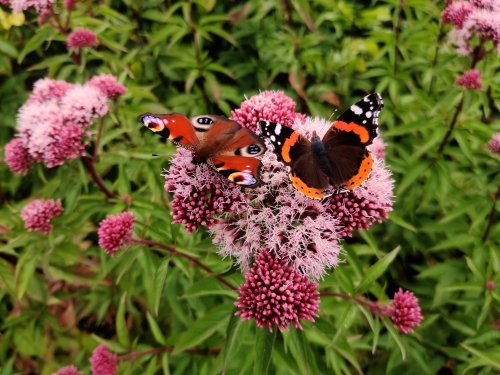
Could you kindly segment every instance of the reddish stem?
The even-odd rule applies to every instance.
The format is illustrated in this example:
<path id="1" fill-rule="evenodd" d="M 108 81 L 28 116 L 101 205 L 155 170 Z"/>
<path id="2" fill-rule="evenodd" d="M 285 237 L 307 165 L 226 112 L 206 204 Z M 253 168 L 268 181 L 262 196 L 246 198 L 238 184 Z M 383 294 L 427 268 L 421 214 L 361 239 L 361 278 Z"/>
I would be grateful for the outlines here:
<path id="1" fill-rule="evenodd" d="M 95 170 L 94 165 L 91 159 L 87 157 L 83 156 L 82 160 L 87 170 L 88 174 L 100 189 L 106 196 L 106 197 L 110 199 L 115 198 L 115 197 L 108 189 L 100 178 Z"/>
<path id="2" fill-rule="evenodd" d="M 210 274 L 216 274 L 212 270 L 197 259 L 187 254 L 178 251 L 173 247 L 145 239 L 131 238 L 130 240 L 131 242 L 143 244 L 152 247 L 158 247 L 165 250 L 169 251 L 173 256 L 178 255 L 187 259 L 194 263 L 204 270 Z M 215 276 L 217 279 L 232 290 L 238 290 L 236 288 L 220 276 Z"/>
<path id="3" fill-rule="evenodd" d="M 94 145 L 94 149 L 92 161 L 92 163 L 94 166 L 97 160 L 97 155 L 100 141 L 102 133 L 103 127 L 103 122 L 104 118 L 102 116 L 100 119 L 100 123 L 99 127 L 98 134 L 96 141 Z"/>
<path id="4" fill-rule="evenodd" d="M 380 304 L 376 301 L 372 302 L 359 297 L 351 297 L 349 294 L 332 292 L 320 292 L 320 295 L 325 296 L 330 296 L 339 297 L 344 299 L 348 299 L 352 300 L 357 303 L 361 304 L 365 306 L 374 314 L 387 315 L 387 308 L 379 305 Z"/>

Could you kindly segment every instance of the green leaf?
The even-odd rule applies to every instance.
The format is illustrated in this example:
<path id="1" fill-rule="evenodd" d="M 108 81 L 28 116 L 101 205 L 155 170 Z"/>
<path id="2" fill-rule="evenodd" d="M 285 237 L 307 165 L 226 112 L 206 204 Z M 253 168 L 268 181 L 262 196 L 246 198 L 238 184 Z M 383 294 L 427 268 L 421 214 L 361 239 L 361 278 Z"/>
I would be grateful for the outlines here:
<path id="1" fill-rule="evenodd" d="M 364 293 L 369 290 L 373 282 L 385 272 L 388 267 L 396 257 L 401 247 L 399 246 L 379 260 L 367 270 L 357 289 L 357 293 Z"/>
<path id="2" fill-rule="evenodd" d="M 149 312 L 146 312 L 146 315 L 152 334 L 153 332 L 153 336 L 157 342 L 161 345 L 165 346 L 167 345 L 167 341 L 155 319 L 153 318 Z"/>
<path id="3" fill-rule="evenodd" d="M 17 286 L 17 298 L 20 299 L 23 297 L 27 287 L 29 283 L 35 272 L 36 268 L 39 263 L 39 251 L 31 248 L 22 255 L 19 259 L 18 264 L 16 268 Z"/>
<path id="4" fill-rule="evenodd" d="M 218 330 L 226 325 L 230 317 L 230 313 L 233 308 L 233 303 L 227 303 L 216 307 L 204 316 L 194 322 L 188 330 L 181 334 L 174 347 L 173 354 L 176 354 L 186 349 L 196 346 L 205 340 Z"/>
<path id="5" fill-rule="evenodd" d="M 18 52 L 14 46 L 12 45 L 7 41 L 1 38 L 0 39 L 0 52 L 1 52 L 9 56 L 9 57 L 16 58 L 18 57 Z"/>
<path id="6" fill-rule="evenodd" d="M 416 233 L 419 231 L 413 226 L 409 223 L 404 220 L 400 217 L 399 217 L 394 211 L 389 213 L 389 219 L 394 223 L 402 227 L 410 230 Z"/>
<path id="7" fill-rule="evenodd" d="M 128 329 L 126 322 L 125 313 L 126 298 L 127 292 L 124 292 L 120 300 L 117 313 L 116 320 L 116 332 L 118 341 L 123 347 L 130 348 L 130 341 Z"/>
<path id="8" fill-rule="evenodd" d="M 386 328 L 391 336 L 394 340 L 399 348 L 400 349 L 403 361 L 406 359 L 406 349 L 401 339 L 401 338 L 393 325 L 391 320 L 387 317 L 383 317 L 383 323 Z"/>
<path id="9" fill-rule="evenodd" d="M 48 58 L 41 62 L 32 66 L 27 69 L 29 71 L 39 70 L 51 67 L 51 66 L 64 63 L 68 63 L 72 62 L 72 60 L 69 56 L 65 55 L 57 55 L 52 57 Z"/>
<path id="10" fill-rule="evenodd" d="M 291 327 L 290 330 L 283 333 L 283 336 L 287 345 L 295 360 L 299 369 L 299 374 L 318 374 L 318 371 L 314 356 L 310 348 L 310 344 L 306 338 L 303 331 L 294 327 Z"/>
<path id="11" fill-rule="evenodd" d="M 163 374 L 166 375 L 170 375 L 169 362 L 169 354 L 170 353 L 166 352 L 162 354 L 162 364 Z"/>
<path id="12" fill-rule="evenodd" d="M 26 43 L 23 48 L 18 57 L 17 61 L 19 64 L 23 61 L 25 56 L 39 47 L 46 41 L 47 41 L 53 30 L 46 24 L 41 27 Z"/>
<path id="13" fill-rule="evenodd" d="M 226 331 L 226 340 L 224 348 L 223 359 L 223 365 L 222 374 L 226 374 L 226 369 L 233 350 L 235 348 L 235 344 L 237 340 L 241 341 L 241 338 L 237 335 L 242 323 L 241 317 L 233 314 L 240 310 L 236 307 L 234 307 Z"/>
<path id="14" fill-rule="evenodd" d="M 460 346 L 467 350 L 468 351 L 472 354 L 480 358 L 491 366 L 496 367 L 494 368 L 500 369 L 500 353 L 498 352 L 489 353 L 487 352 L 481 351 L 468 345 L 464 343 L 460 343 Z"/>
<path id="15" fill-rule="evenodd" d="M 155 316 L 158 316 L 159 307 L 160 305 L 160 301 L 167 276 L 170 259 L 170 257 L 164 257 L 160 262 L 156 270 L 154 288 L 154 312 Z"/>
<path id="16" fill-rule="evenodd" d="M 272 354 L 277 333 L 277 328 L 275 328 L 274 332 L 270 332 L 268 328 L 266 327 L 261 328 L 257 326 L 256 331 L 254 353 L 254 364 L 253 375 L 264 375 L 268 374 L 269 369 L 272 357 Z"/>
<path id="17" fill-rule="evenodd" d="M 375 239 L 371 233 L 371 232 L 365 230 L 361 230 L 360 233 L 361 237 L 367 242 L 370 247 L 374 252 L 377 257 L 380 258 L 380 250 L 377 244 Z"/>
<path id="18" fill-rule="evenodd" d="M 343 312 L 337 324 L 338 329 L 336 333 L 328 346 L 332 346 L 342 334 L 344 332 L 351 326 L 357 314 L 357 306 L 349 300 L 349 303 Z"/>

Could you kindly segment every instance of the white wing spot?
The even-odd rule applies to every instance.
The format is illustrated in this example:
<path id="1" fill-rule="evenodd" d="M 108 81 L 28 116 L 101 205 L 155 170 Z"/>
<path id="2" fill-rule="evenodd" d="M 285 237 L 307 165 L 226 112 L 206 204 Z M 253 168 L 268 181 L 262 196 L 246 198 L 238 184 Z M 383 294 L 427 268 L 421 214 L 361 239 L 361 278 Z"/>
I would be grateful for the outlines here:
<path id="1" fill-rule="evenodd" d="M 363 109 L 354 104 L 349 108 L 357 115 L 359 115 L 363 113 Z"/>
<path id="2" fill-rule="evenodd" d="M 279 141 L 276 143 L 279 145 L 281 145 L 281 142 Z"/>
<path id="3" fill-rule="evenodd" d="M 278 123 L 275 129 L 275 133 L 278 135 L 280 135 L 282 128 L 283 127 L 279 124 Z"/>
<path id="4" fill-rule="evenodd" d="M 276 141 L 276 137 L 273 135 L 271 135 L 270 138 L 272 142 L 275 142 Z"/>
<path id="5" fill-rule="evenodd" d="M 369 111 L 365 113 L 365 115 L 367 118 L 371 118 L 373 114 L 371 111 Z"/>
<path id="6" fill-rule="evenodd" d="M 365 123 L 368 121 L 364 120 L 362 122 L 363 124 L 367 124 Z"/>
<path id="7" fill-rule="evenodd" d="M 370 106 L 370 110 L 373 110 L 373 106 Z"/>

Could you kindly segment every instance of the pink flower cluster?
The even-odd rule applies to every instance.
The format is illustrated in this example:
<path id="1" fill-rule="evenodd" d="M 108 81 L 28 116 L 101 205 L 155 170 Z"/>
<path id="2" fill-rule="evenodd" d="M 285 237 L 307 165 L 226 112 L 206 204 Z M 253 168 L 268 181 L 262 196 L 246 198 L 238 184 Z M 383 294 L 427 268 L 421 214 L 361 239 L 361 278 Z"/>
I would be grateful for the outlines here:
<path id="1" fill-rule="evenodd" d="M 471 43 L 475 35 L 482 41 L 491 40 L 494 44 L 500 54 L 500 0 L 476 0 L 468 1 L 461 0 L 453 2 L 449 2 L 442 14 L 442 22 L 455 25 L 450 34 L 450 39 L 458 47 L 457 52 L 464 55 L 468 55 L 472 53 L 474 49 Z"/>
<path id="2" fill-rule="evenodd" d="M 131 212 L 125 212 L 115 215 L 110 215 L 100 223 L 100 226 L 98 232 L 99 242 L 99 246 L 105 249 L 105 251 L 113 256 L 120 247 L 130 239 L 133 227 L 136 220 Z"/>
<path id="3" fill-rule="evenodd" d="M 42 199 L 38 199 L 27 204 L 21 211 L 21 216 L 25 223 L 25 227 L 30 231 L 40 231 L 46 234 L 52 231 L 53 225 L 49 223 L 53 218 L 59 216 L 63 211 L 62 205 L 60 199 L 56 201 L 50 199 L 46 200 Z"/>
<path id="4" fill-rule="evenodd" d="M 242 103 L 240 108 L 232 111 L 232 120 L 236 121 L 243 126 L 253 131 L 257 131 L 257 123 L 262 120 L 266 120 L 279 123 L 286 126 L 291 127 L 295 121 L 303 122 L 306 116 L 295 112 L 296 103 L 282 92 L 265 91 L 261 93 L 253 96 Z"/>
<path id="5" fill-rule="evenodd" d="M 471 89 L 480 90 L 482 87 L 481 77 L 481 73 L 475 69 L 471 69 L 456 79 L 455 84 L 463 87 L 466 89 Z"/>
<path id="6" fill-rule="evenodd" d="M 280 331 L 286 330 L 291 322 L 296 328 L 303 329 L 298 319 L 305 319 L 314 322 L 314 317 L 318 317 L 319 294 L 316 283 L 311 283 L 307 277 L 290 268 L 283 259 L 279 259 L 274 255 L 263 249 L 259 254 L 252 267 L 245 275 L 246 282 L 240 286 L 239 291 L 240 295 L 235 305 L 241 309 L 235 315 L 241 315 L 243 320 L 255 319 L 257 325 L 262 328 L 267 327 L 272 333 L 272 325 L 276 324 Z"/>
<path id="7" fill-rule="evenodd" d="M 61 165 L 67 160 L 74 159 L 83 155 L 86 142 L 87 129 L 95 118 L 104 116 L 109 111 L 108 100 L 121 94 L 127 90 L 111 76 L 107 75 L 102 75 L 94 78 L 85 85 L 71 84 L 64 81 L 58 81 L 47 78 L 39 80 L 35 83 L 33 91 L 28 100 L 20 109 L 18 115 L 17 128 L 19 132 L 18 138 L 13 139 L 5 148 L 6 161 L 12 171 L 18 173 L 26 174 L 34 161 L 45 162 L 48 168 Z"/>
<path id="8" fill-rule="evenodd" d="M 400 288 L 398 292 L 395 293 L 393 301 L 389 308 L 389 312 L 388 314 L 396 327 L 406 334 L 412 332 L 414 326 L 419 326 L 422 319 L 421 310 L 418 304 L 418 300 L 412 292 L 404 291 Z"/>
<path id="9" fill-rule="evenodd" d="M 8 5 L 13 9 L 14 13 L 19 13 L 32 7 L 36 10 L 37 13 L 41 13 L 50 9 L 55 2 L 55 0 L 2 0 L 0 3 Z"/>
<path id="10" fill-rule="evenodd" d="M 115 375 L 117 371 L 118 367 L 118 358 L 115 354 L 111 354 L 108 350 L 108 346 L 105 344 L 101 344 L 94 350 L 89 360 L 91 364 L 91 371 L 92 375 Z M 83 375 L 83 372 L 78 371 L 78 369 L 74 366 L 67 366 L 52 374 L 53 375 Z"/>
<path id="11" fill-rule="evenodd" d="M 500 133 L 497 133 L 493 135 L 491 140 L 488 142 L 488 146 L 493 153 L 500 154 Z"/>
<path id="12" fill-rule="evenodd" d="M 91 363 L 91 371 L 93 375 L 114 375 L 117 370 L 117 365 L 118 359 L 116 355 L 109 353 L 107 344 L 100 344 L 94 351 L 92 355 L 89 360 Z"/>
<path id="13" fill-rule="evenodd" d="M 97 36 L 91 31 L 87 29 L 80 28 L 75 31 L 69 34 L 66 42 L 68 47 L 76 48 L 91 47 L 97 44 Z"/>
<path id="14" fill-rule="evenodd" d="M 206 164 L 196 165 L 192 164 L 192 155 L 190 151 L 179 149 L 177 154 L 173 157 L 170 169 L 164 171 L 165 183 L 165 190 L 174 193 L 174 198 L 171 204 L 174 219 L 173 223 L 181 223 L 186 225 L 186 229 L 189 233 L 198 229 L 200 225 L 211 229 L 218 221 L 216 215 L 243 207 L 247 200 L 243 195 L 239 186 L 230 183 Z"/>

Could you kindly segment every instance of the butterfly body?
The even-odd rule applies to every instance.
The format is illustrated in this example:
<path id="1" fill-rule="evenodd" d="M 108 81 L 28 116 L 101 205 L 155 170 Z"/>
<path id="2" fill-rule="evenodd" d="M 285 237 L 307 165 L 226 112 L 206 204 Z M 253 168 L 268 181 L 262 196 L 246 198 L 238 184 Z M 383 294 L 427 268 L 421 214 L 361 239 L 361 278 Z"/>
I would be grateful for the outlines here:
<path id="1" fill-rule="evenodd" d="M 266 149 L 264 142 L 248 129 L 243 128 L 236 122 L 230 120 L 224 116 L 207 115 L 195 116 L 190 119 L 183 115 L 175 113 L 162 115 L 148 113 L 138 116 L 139 121 L 150 130 L 171 141 L 177 146 L 193 151 L 193 164 L 205 163 L 231 181 L 243 187 L 254 187 L 260 184 L 260 173 L 261 163 L 256 157 L 263 154 Z"/>
<path id="2" fill-rule="evenodd" d="M 383 106 L 383 102 L 380 94 L 371 94 L 354 104 L 335 121 L 322 139 L 314 131 L 310 141 L 299 133 L 282 125 L 267 121 L 260 121 L 259 126 L 262 136 L 270 141 L 279 160 L 290 167 L 290 179 L 294 186 L 303 194 L 314 199 L 322 199 L 333 194 L 332 186 L 337 192 L 353 190 L 368 178 L 372 168 L 373 162 L 371 154 L 366 148 L 373 140 L 377 136 L 378 116 Z"/>

